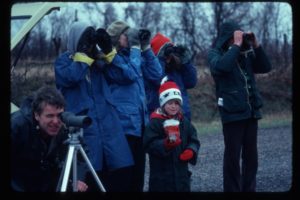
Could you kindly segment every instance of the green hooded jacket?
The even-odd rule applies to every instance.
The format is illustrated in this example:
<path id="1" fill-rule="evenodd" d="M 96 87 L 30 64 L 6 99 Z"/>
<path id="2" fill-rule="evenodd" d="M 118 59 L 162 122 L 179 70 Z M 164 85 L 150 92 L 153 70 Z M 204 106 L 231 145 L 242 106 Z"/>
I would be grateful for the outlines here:
<path id="1" fill-rule="evenodd" d="M 226 44 L 229 39 L 234 37 L 233 36 L 234 31 L 242 29 L 234 22 L 225 22 L 220 29 L 220 34 L 217 39 L 215 47 L 208 52 L 208 62 L 210 66 L 210 70 L 216 85 L 216 97 L 222 121 L 223 124 L 229 122 L 251 118 L 259 119 L 262 117 L 259 110 L 263 105 L 261 97 L 257 89 L 254 74 L 265 73 L 269 72 L 271 70 L 271 66 L 270 62 L 261 46 L 254 48 L 250 54 L 246 55 L 241 55 L 241 48 L 236 45 L 232 45 L 227 50 Z"/>

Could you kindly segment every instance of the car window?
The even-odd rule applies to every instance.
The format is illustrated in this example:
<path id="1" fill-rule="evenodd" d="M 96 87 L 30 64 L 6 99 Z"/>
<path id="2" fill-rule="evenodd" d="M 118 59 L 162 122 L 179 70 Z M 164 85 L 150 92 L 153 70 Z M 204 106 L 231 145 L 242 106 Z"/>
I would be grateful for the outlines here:
<path id="1" fill-rule="evenodd" d="M 18 32 L 18 31 L 22 30 L 21 29 L 24 25 L 30 18 L 30 16 L 26 16 L 22 17 L 17 17 L 13 18 L 12 16 L 11 21 L 11 38 L 14 38 Z"/>

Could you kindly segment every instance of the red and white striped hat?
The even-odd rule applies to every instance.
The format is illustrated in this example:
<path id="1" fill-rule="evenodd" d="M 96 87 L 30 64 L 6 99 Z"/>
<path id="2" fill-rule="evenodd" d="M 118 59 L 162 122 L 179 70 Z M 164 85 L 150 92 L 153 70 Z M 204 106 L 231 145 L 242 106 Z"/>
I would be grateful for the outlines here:
<path id="1" fill-rule="evenodd" d="M 175 82 L 168 80 L 164 82 L 163 82 L 160 87 L 159 90 L 159 102 L 161 107 L 168 101 L 172 99 L 176 99 L 179 100 L 180 105 L 182 105 L 182 101 L 181 92 L 179 88 Z"/>

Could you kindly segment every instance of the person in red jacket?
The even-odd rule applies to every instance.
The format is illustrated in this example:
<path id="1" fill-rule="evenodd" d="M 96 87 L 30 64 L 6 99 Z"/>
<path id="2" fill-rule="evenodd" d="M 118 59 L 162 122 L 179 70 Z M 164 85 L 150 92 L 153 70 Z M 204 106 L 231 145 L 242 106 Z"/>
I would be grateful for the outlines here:
<path id="1" fill-rule="evenodd" d="M 145 151 L 149 154 L 150 171 L 149 184 L 149 192 L 190 192 L 190 181 L 191 173 L 188 168 L 188 163 L 195 165 L 197 160 L 197 156 L 200 146 L 200 142 L 197 136 L 197 131 L 188 119 L 183 115 L 181 110 L 182 102 L 181 92 L 175 82 L 166 80 L 159 88 L 159 99 L 160 107 L 153 112 L 150 117 L 150 123 L 146 128 L 143 139 Z"/>

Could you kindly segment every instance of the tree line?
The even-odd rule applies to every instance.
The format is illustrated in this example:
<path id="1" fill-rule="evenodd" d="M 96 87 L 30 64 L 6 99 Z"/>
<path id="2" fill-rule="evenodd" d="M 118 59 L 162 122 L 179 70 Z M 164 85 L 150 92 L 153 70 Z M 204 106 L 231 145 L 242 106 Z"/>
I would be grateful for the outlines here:
<path id="1" fill-rule="evenodd" d="M 291 12 L 282 9 L 284 3 L 268 2 L 247 3 L 221 2 L 210 3 L 196 2 L 174 3 L 138 3 L 134 2 L 128 3 L 70 3 L 59 11 L 56 11 L 45 17 L 37 25 L 30 33 L 28 42 L 22 54 L 21 59 L 45 60 L 52 60 L 62 52 L 66 50 L 67 38 L 70 25 L 75 21 L 81 20 L 85 20 L 95 27 L 102 27 L 106 28 L 110 23 L 117 19 L 124 20 L 134 27 L 142 27 L 150 29 L 153 35 L 159 31 L 171 38 L 174 43 L 187 45 L 191 49 L 194 63 L 198 67 L 207 67 L 206 60 L 207 51 L 211 48 L 219 34 L 220 26 L 225 20 L 234 20 L 238 21 L 245 31 L 249 30 L 254 32 L 270 57 L 273 63 L 275 68 L 283 68 L 289 66 L 291 62 L 292 45 L 291 42 L 292 26 L 286 23 L 287 20 L 291 21 Z M 19 46 L 13 52 L 13 57 L 18 50 Z"/>

